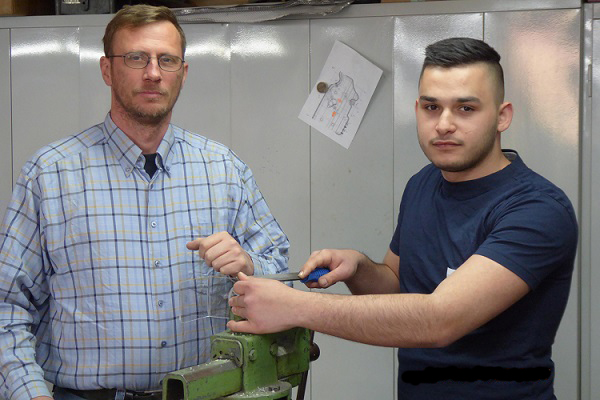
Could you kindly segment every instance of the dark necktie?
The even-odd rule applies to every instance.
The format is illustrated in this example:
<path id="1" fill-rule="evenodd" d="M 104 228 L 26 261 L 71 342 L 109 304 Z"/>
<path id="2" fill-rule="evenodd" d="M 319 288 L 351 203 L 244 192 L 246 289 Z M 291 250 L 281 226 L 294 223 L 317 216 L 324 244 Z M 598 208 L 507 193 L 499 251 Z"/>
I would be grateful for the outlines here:
<path id="1" fill-rule="evenodd" d="M 144 154 L 145 159 L 146 159 L 144 167 L 145 171 L 149 174 L 150 178 L 152 178 L 157 169 L 156 163 L 155 158 L 156 160 L 157 153 L 153 153 L 155 154 Z"/>

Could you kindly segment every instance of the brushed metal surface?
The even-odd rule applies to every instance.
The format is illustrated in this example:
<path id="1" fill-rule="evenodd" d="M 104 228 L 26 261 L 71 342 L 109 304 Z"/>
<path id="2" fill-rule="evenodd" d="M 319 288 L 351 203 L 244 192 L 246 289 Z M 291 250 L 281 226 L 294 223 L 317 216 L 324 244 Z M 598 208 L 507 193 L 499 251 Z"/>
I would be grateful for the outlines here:
<path id="1" fill-rule="evenodd" d="M 0 140 L 2 144 L 0 148 L 0 218 L 2 218 L 11 196 L 13 184 L 12 179 L 12 135 L 11 112 L 11 107 L 10 56 L 10 30 L 6 29 L 0 29 Z"/>
<path id="2" fill-rule="evenodd" d="M 249 25 L 231 25 L 231 120 L 232 148 L 252 169 L 259 186 L 273 213 L 290 240 L 290 266 L 302 266 L 310 253 L 310 141 L 309 128 L 297 116 L 308 94 L 308 39 L 309 23 L 306 19 L 297 21 L 277 22 Z"/>
<path id="3" fill-rule="evenodd" d="M 79 76 L 72 78 L 72 84 L 78 89 L 80 102 L 78 120 L 78 131 L 81 131 L 91 126 L 102 122 L 110 108 L 110 87 L 106 86 L 101 76 L 100 63 L 100 57 L 104 55 L 102 40 L 104 33 L 104 27 L 82 27 L 79 28 Z"/>
<path id="4" fill-rule="evenodd" d="M 311 129 L 311 246 L 313 250 L 326 247 L 358 248 L 376 260 L 381 260 L 386 252 L 392 232 L 394 215 L 393 196 L 393 17 L 376 18 L 317 20 L 311 22 L 310 73 L 310 88 L 315 84 L 335 40 L 339 40 L 365 57 L 383 70 L 383 74 L 352 144 L 347 150 L 316 130 Z M 353 343 L 328 336 L 317 334 L 315 340 L 322 349 L 320 359 L 312 365 L 312 399 L 392 399 L 394 394 L 395 378 L 393 368 L 394 350 Z M 326 291 L 333 293 L 348 293 L 344 285 L 336 285 Z M 357 384 L 358 380 L 369 384 Z"/>
<path id="5" fill-rule="evenodd" d="M 231 142 L 231 92 L 230 71 L 231 67 L 230 44 L 230 30 L 227 25 L 217 24 L 183 26 L 188 44 L 185 59 L 189 66 L 187 78 L 173 112 L 173 123 L 191 131 L 200 134 L 229 146 Z"/>
<path id="6" fill-rule="evenodd" d="M 502 63 L 505 70 L 506 99 L 513 103 L 515 113 L 511 127 L 503 134 L 502 147 L 516 149 L 528 166 L 548 179 L 564 190 L 571 200 L 576 210 L 579 211 L 580 143 L 579 123 L 580 103 L 580 9 L 567 10 L 545 10 L 528 12 L 485 13 L 485 40 L 498 50 L 503 58 Z M 579 333 L 579 286 L 578 282 L 579 272 L 577 267 L 573 279 L 569 301 L 553 347 L 553 356 L 556 366 L 555 390 L 557 398 L 577 398 L 579 381 Z"/>
<path id="7" fill-rule="evenodd" d="M 79 131 L 78 117 L 81 104 L 85 100 L 79 98 L 80 63 L 79 56 L 79 27 L 72 27 L 58 28 L 24 28 L 11 30 L 12 121 L 13 127 L 13 162 L 16 167 L 13 171 L 15 181 L 22 166 L 37 149 L 48 143 Z"/>
<path id="8" fill-rule="evenodd" d="M 593 20 L 593 29 L 592 87 L 591 110 L 592 125 L 591 136 L 591 190 L 590 203 L 591 207 L 590 264 L 590 279 L 589 286 L 591 290 L 589 302 L 590 310 L 590 336 L 591 340 L 589 381 L 590 385 L 589 392 L 592 400 L 600 391 L 600 380 L 596 378 L 600 375 L 600 331 L 600 270 L 598 263 L 600 256 L 600 248 L 598 244 L 600 240 L 600 111 L 600 20 Z"/>

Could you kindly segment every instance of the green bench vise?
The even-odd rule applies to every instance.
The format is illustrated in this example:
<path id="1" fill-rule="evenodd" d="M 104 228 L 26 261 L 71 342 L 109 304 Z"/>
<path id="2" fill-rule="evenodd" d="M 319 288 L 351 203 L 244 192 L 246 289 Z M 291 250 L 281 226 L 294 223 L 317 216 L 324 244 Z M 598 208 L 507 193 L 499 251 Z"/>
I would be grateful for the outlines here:
<path id="1" fill-rule="evenodd" d="M 310 361 L 317 360 L 319 353 L 318 347 L 312 343 L 313 332 L 303 328 L 294 328 L 283 332 L 263 335 L 246 334 L 227 331 L 211 336 L 211 361 L 204 364 L 183 369 L 167 374 L 163 380 L 163 400 L 202 400 L 225 399 L 291 400 L 293 386 L 299 386 L 298 393 L 303 398 Z"/>

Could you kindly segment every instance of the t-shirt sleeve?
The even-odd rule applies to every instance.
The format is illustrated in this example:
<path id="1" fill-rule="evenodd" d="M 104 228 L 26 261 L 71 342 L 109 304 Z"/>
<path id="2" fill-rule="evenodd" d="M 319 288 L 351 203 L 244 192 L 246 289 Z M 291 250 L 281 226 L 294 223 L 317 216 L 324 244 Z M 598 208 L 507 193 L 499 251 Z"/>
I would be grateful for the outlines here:
<path id="1" fill-rule="evenodd" d="M 491 230 L 482 244 L 477 249 L 476 253 L 496 261 L 516 274 L 527 283 L 532 290 L 536 288 L 542 280 L 562 266 L 567 269 L 572 267 L 577 245 L 578 228 L 574 212 L 570 205 L 558 201 L 553 197 L 543 193 L 539 193 L 515 199 L 498 211 L 495 216 L 490 217 Z"/>

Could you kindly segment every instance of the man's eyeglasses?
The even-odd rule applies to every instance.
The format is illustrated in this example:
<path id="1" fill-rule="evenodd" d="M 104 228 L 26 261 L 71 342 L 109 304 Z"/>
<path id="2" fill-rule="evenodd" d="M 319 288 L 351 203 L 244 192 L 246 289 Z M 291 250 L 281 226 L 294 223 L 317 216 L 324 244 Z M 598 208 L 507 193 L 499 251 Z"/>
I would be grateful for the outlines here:
<path id="1" fill-rule="evenodd" d="M 143 69 L 149 64 L 151 59 L 154 58 L 143 52 L 132 52 L 122 55 L 116 55 L 106 56 L 109 58 L 122 57 L 126 66 L 135 69 Z M 182 68 L 184 60 L 177 56 L 171 55 L 162 55 L 157 57 L 158 65 L 162 70 L 170 72 L 176 72 Z"/>

